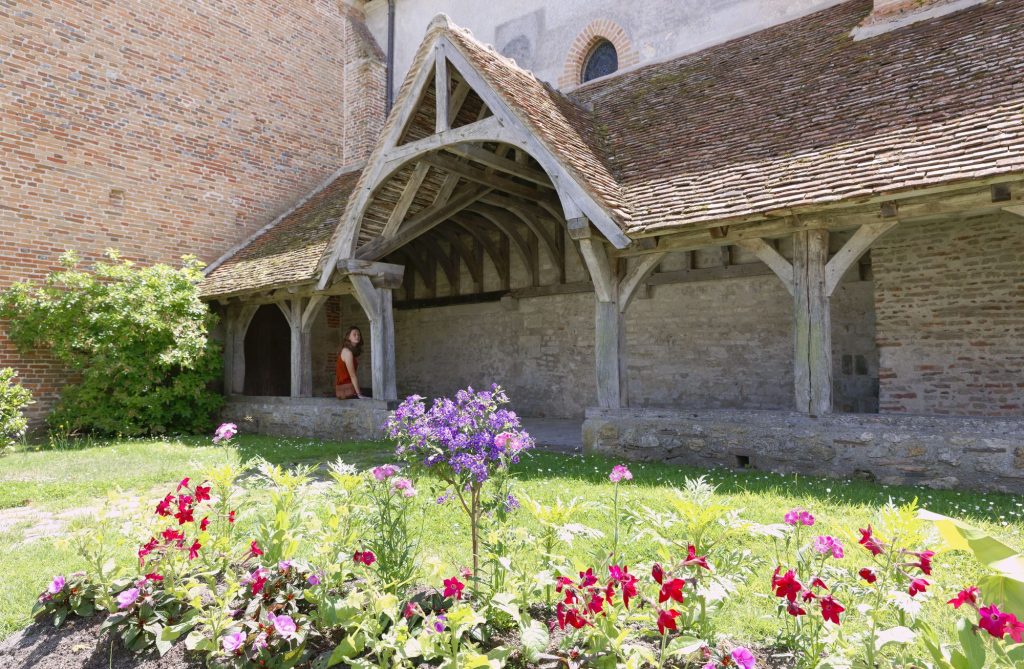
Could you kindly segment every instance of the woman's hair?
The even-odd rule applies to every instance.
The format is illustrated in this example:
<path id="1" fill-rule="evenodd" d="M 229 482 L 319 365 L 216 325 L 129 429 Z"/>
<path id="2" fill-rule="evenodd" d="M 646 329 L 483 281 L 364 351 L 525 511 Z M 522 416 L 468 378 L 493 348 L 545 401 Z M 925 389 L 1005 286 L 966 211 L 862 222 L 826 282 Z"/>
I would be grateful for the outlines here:
<path id="1" fill-rule="evenodd" d="M 358 357 L 362 354 L 362 334 L 360 329 L 355 326 L 350 326 L 346 331 L 343 339 L 342 348 L 347 348 L 352 351 L 353 356 Z M 353 345 L 350 341 L 350 336 L 353 331 L 360 333 L 360 343 Z"/>

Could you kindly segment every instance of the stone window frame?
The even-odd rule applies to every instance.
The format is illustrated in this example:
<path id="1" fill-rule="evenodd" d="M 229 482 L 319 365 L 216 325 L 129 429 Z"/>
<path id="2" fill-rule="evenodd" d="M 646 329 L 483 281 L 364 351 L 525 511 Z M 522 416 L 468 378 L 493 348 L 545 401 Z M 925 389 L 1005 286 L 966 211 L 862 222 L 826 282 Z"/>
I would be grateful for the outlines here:
<path id="1" fill-rule="evenodd" d="M 611 76 L 639 63 L 639 56 L 623 28 L 612 20 L 605 18 L 600 18 L 591 22 L 577 35 L 568 51 L 563 71 L 558 81 L 559 87 L 565 89 L 583 85 L 582 76 L 587 59 L 595 47 L 602 41 L 610 42 L 617 52 L 618 66 L 616 72 L 605 76 Z M 596 81 L 605 78 L 600 77 L 590 81 Z"/>

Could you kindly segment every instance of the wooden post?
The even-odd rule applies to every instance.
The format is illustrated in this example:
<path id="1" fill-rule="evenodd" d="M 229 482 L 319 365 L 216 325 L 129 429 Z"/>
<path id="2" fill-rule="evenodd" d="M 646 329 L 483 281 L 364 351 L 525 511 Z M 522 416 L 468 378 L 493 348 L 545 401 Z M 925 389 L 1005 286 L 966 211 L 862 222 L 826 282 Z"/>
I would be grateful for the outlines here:
<path id="1" fill-rule="evenodd" d="M 595 322 L 595 365 L 598 403 L 601 408 L 618 408 L 626 405 L 628 394 L 625 383 L 623 347 L 625 342 L 622 315 L 619 309 L 619 288 L 616 274 L 600 239 L 587 235 L 579 238 L 580 248 L 595 288 L 596 303 Z"/>
<path id="2" fill-rule="evenodd" d="M 322 298 L 307 298 L 295 297 L 275 302 L 285 316 L 290 330 L 290 397 L 310 397 L 312 393 L 312 370 L 311 327 L 313 319 L 307 315 L 307 306 L 315 311 Z"/>
<path id="3" fill-rule="evenodd" d="M 354 295 L 366 313 L 370 321 L 371 331 L 370 338 L 373 394 L 374 398 L 386 400 L 397 400 L 393 310 L 392 305 L 392 289 L 388 287 L 375 287 L 368 276 L 353 274 L 349 277 L 355 289 Z"/>
<path id="4" fill-rule="evenodd" d="M 826 282 L 826 266 L 828 262 L 828 231 L 818 229 L 794 233 L 793 289 L 794 305 L 794 373 L 796 410 L 813 415 L 828 414 L 832 409 L 832 357 L 830 300 Z"/>
<path id="5" fill-rule="evenodd" d="M 225 363 L 224 370 L 225 376 L 224 391 L 226 395 L 244 394 L 245 372 L 245 339 L 249 325 L 259 305 L 248 304 L 230 305 L 225 318 Z"/>

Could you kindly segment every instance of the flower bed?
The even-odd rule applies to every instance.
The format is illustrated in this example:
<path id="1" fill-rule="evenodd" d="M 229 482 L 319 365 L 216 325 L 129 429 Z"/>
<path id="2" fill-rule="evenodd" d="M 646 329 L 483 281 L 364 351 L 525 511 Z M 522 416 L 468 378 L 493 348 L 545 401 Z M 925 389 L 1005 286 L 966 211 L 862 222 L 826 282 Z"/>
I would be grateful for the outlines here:
<path id="1" fill-rule="evenodd" d="M 810 667 L 871 666 L 1015 666 L 1024 660 L 1021 642 L 1022 560 L 1012 550 L 960 522 L 918 510 L 914 503 L 881 507 L 864 527 L 828 527 L 807 508 L 780 512 L 776 523 L 757 523 L 719 500 L 706 480 L 692 479 L 654 506 L 631 502 L 632 472 L 622 464 L 607 473 L 614 492 L 602 507 L 576 500 L 547 503 L 523 495 L 510 471 L 532 445 L 499 387 L 485 392 L 465 391 L 427 407 L 419 397 L 408 398 L 394 413 L 388 425 L 400 462 L 362 471 L 336 462 L 315 514 L 304 505 L 311 480 L 309 468 L 286 470 L 262 462 L 254 467 L 266 492 L 247 501 L 236 484 L 244 469 L 219 466 L 203 481 L 183 480 L 154 505 L 149 530 L 139 541 L 137 570 L 127 575 L 112 568 L 101 544 L 81 544 L 92 570 L 54 578 L 40 596 L 34 615 L 60 623 L 68 617 L 105 614 L 103 625 L 130 650 L 166 652 L 179 643 L 216 667 L 436 666 L 717 667 L 789 666 Z M 740 590 L 754 588 L 776 601 L 777 633 L 749 648 L 716 623 Z M 449 518 L 470 536 L 465 570 L 445 568 L 422 559 L 424 508 L 437 503 L 447 504 Z M 993 572 L 978 587 L 966 582 L 957 592 L 937 593 L 932 577 L 934 552 L 947 547 L 973 550 Z M 937 596 L 959 615 L 956 630 L 936 629 L 919 615 L 922 602 Z M 657 547 L 652 560 L 630 561 L 629 542 L 643 535 Z M 586 563 L 566 557 L 570 542 L 588 541 L 593 553 Z M 770 560 L 756 558 L 744 546 L 753 541 L 769 546 Z M 613 530 L 605 535 L 590 526 L 597 515 L 607 517 Z M 221 444 L 234 438 L 235 428 L 225 424 L 214 437 Z M 537 530 L 527 533 L 523 517 Z"/>

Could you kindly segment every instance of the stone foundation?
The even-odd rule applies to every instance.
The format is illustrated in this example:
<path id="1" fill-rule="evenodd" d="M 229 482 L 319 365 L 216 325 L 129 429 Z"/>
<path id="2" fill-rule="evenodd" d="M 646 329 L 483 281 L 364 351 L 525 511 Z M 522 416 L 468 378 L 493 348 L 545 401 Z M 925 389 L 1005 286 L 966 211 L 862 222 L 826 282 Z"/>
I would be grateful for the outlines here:
<path id="1" fill-rule="evenodd" d="M 237 423 L 241 432 L 286 437 L 303 437 L 330 440 L 378 440 L 383 438 L 383 427 L 389 412 L 386 402 L 378 400 L 358 400 L 340 401 L 334 398 L 305 398 L 232 396 L 227 398 L 222 414 L 225 420 Z"/>
<path id="2" fill-rule="evenodd" d="M 1024 420 L 1014 419 L 838 414 L 815 418 L 792 412 L 771 411 L 719 410 L 589 409 L 583 428 L 584 452 L 636 460 L 666 462 L 702 467 L 750 467 L 758 470 L 874 480 L 888 484 L 914 484 L 940 488 L 965 488 L 1024 493 Z"/>

